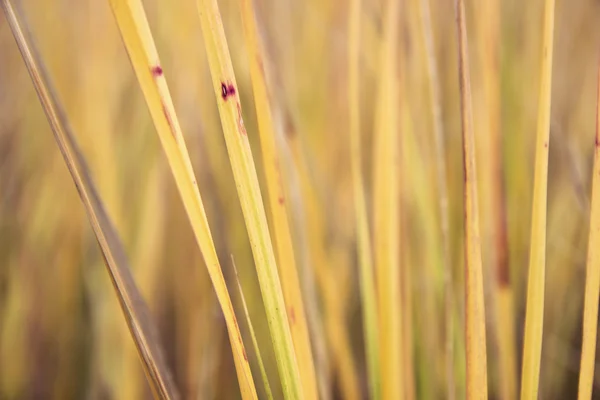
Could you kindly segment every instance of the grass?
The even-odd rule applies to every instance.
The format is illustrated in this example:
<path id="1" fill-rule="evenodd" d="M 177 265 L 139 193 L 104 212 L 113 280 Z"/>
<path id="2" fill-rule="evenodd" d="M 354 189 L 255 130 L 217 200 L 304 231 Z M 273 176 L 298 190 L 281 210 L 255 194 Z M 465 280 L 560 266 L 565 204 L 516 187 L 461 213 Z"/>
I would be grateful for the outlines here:
<path id="1" fill-rule="evenodd" d="M 160 399 L 177 399 L 178 394 L 168 370 L 165 365 L 157 337 L 146 306 L 133 279 L 121 242 L 106 212 L 91 178 L 86 164 L 64 117 L 64 113 L 48 80 L 47 74 L 26 29 L 24 29 L 15 8 L 8 0 L 4 0 L 1 5 L 28 70 L 55 137 L 56 142 L 62 154 L 84 206 L 102 252 L 106 267 L 120 304 L 132 337 L 135 343 L 154 396 Z"/>
<path id="2" fill-rule="evenodd" d="M 599 380 L 595 375 L 599 281 L 597 266 L 597 204 L 600 17 L 591 1 L 562 4 L 552 2 L 410 0 L 406 2 L 386 1 L 198 0 L 20 1 L 3 0 L 0 20 L 0 199 L 0 399 L 76 398 L 379 399 L 490 398 L 592 398 Z"/>
<path id="3" fill-rule="evenodd" d="M 374 261 L 376 273 L 376 287 L 378 299 L 379 335 L 381 382 L 381 398 L 401 398 L 404 390 L 401 347 L 401 316 L 398 309 L 401 303 L 399 252 L 400 230 L 399 232 L 400 206 L 398 170 L 399 164 L 399 123 L 396 109 L 399 105 L 398 91 L 397 52 L 399 5 L 394 1 L 388 1 L 385 14 L 384 33 L 380 49 L 381 55 L 378 99 L 375 119 L 373 191 L 374 195 L 373 212 L 373 221 Z"/>
<path id="4" fill-rule="evenodd" d="M 483 279 L 479 218 L 478 198 L 475 153 L 475 140 L 473 124 L 470 75 L 468 64 L 468 48 L 465 15 L 465 8 L 463 0 L 457 0 L 456 5 L 458 41 L 459 45 L 459 82 L 461 98 L 461 110 L 463 153 L 464 184 L 465 252 L 465 332 L 466 354 L 466 396 L 470 399 L 487 399 L 488 395 L 487 380 L 487 360 Z"/>
<path id="5" fill-rule="evenodd" d="M 372 251 L 362 169 L 363 159 L 361 148 L 360 109 L 360 60 L 361 8 L 362 2 L 358 0 L 353 0 L 350 4 L 349 18 L 348 63 L 349 112 L 350 116 L 349 127 L 349 133 L 351 145 L 351 164 L 356 226 L 358 260 L 359 260 L 361 304 L 363 312 L 363 327 L 370 396 L 373 400 L 381 397 L 379 356 L 377 307 L 375 291 L 375 281 L 373 271 Z"/>
<path id="6" fill-rule="evenodd" d="M 600 294 L 600 258 L 597 247 L 599 230 L 600 183 L 598 181 L 600 174 L 600 161 L 599 157 L 600 145 L 600 63 L 598 73 L 598 95 L 597 99 L 595 147 L 593 171 L 592 195 L 591 200 L 590 230 L 588 244 L 588 256 L 586 274 L 583 326 L 583 332 L 578 399 L 588 399 L 592 397 L 595 364 L 594 357 L 596 351 L 598 308 L 598 298 Z"/>
<path id="7" fill-rule="evenodd" d="M 543 332 L 545 285 L 547 189 L 548 181 L 548 166 L 550 131 L 552 68 L 554 25 L 554 1 L 550 0 L 544 3 L 544 22 L 539 100 L 536 142 L 535 168 L 531 231 L 529 273 L 527 291 L 527 305 L 525 325 L 521 388 L 521 399 L 537 398 L 538 392 Z"/>
<path id="8" fill-rule="evenodd" d="M 239 328 L 211 235 L 207 219 L 183 136 L 150 30 L 141 1 L 125 1 L 115 0 L 110 3 L 133 67 L 135 71 L 171 168 L 197 241 L 207 266 L 227 323 L 243 398 L 256 398 L 256 391 Z"/>
<path id="9" fill-rule="evenodd" d="M 250 51 L 250 69 L 259 128 L 263 165 L 266 177 L 269 209 L 273 223 L 274 240 L 276 249 L 282 288 L 287 312 L 288 320 L 296 354 L 302 387 L 306 398 L 317 398 L 317 385 L 308 327 L 294 253 L 291 231 L 288 219 L 286 196 L 275 139 L 276 135 L 271 110 L 266 80 L 264 53 L 259 41 L 252 1 L 246 0 L 242 2 L 242 16 L 247 47 Z"/>
<path id="10" fill-rule="evenodd" d="M 198 7 L 213 83 L 213 90 L 217 101 L 230 161 L 250 241 L 274 349 L 283 390 L 286 399 L 302 399 L 303 388 L 300 383 L 299 370 L 293 345 L 273 248 L 254 164 L 243 119 L 239 96 L 239 88 L 236 82 L 218 6 L 215 0 L 198 1 Z"/>

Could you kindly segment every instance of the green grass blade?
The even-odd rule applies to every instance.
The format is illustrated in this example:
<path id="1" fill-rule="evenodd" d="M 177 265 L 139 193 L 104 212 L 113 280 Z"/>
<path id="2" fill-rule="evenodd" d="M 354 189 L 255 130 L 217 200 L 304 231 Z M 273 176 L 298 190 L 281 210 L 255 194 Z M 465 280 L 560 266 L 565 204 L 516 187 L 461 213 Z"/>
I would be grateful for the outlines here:
<path id="1" fill-rule="evenodd" d="M 420 22 L 420 34 L 423 45 L 429 95 L 429 104 L 431 116 L 435 153 L 436 181 L 439 215 L 441 258 L 441 266 L 444 279 L 444 309 L 445 349 L 446 392 L 447 400 L 454 400 L 456 396 L 456 388 L 454 367 L 455 359 L 454 339 L 455 309 L 450 243 L 448 185 L 446 175 L 446 162 L 445 147 L 439 79 L 437 69 L 437 63 L 435 51 L 433 29 L 431 19 L 430 0 L 417 0 L 419 4 L 417 8 Z"/>
<path id="2" fill-rule="evenodd" d="M 266 371 L 260 349 L 252 322 L 250 316 L 245 298 L 237 269 L 233 256 L 231 256 L 232 264 L 235 272 L 236 280 L 244 313 L 248 326 L 251 336 L 252 343 L 256 354 L 259 367 L 265 390 L 266 395 L 269 400 L 273 400 L 273 396 Z"/>
<path id="3" fill-rule="evenodd" d="M 360 124 L 360 102 L 359 73 L 361 0 L 352 0 L 350 4 L 349 17 L 349 38 L 348 47 L 349 89 L 349 131 L 351 146 L 351 170 L 353 187 L 360 280 L 361 300 L 363 316 L 363 330 L 365 345 L 368 379 L 371 399 L 377 400 L 381 397 L 378 332 L 377 306 L 375 291 L 375 283 L 373 269 L 372 255 L 362 170 L 362 162 Z"/>

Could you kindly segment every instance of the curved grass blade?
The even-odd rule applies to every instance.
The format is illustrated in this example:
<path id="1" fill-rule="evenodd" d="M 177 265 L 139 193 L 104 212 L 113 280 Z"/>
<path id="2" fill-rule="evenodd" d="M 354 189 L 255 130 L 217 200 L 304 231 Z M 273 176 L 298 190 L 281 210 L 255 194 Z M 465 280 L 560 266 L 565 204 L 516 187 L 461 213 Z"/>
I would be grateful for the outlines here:
<path id="1" fill-rule="evenodd" d="M 349 125 L 349 130 L 351 150 L 351 170 L 353 185 L 358 258 L 359 264 L 361 299 L 363 318 L 363 331 L 365 343 L 368 380 L 371 399 L 376 400 L 381 397 L 379 354 L 377 308 L 371 246 L 363 177 L 362 172 L 362 162 L 360 124 L 360 102 L 359 71 L 361 4 L 361 0 L 352 0 L 350 4 L 349 17 L 348 68 L 349 112 L 350 116 Z"/>
<path id="2" fill-rule="evenodd" d="M 594 163 L 593 168 L 591 208 L 586 279 L 584 307 L 582 351 L 580 368 L 579 389 L 579 400 L 592 399 L 597 335 L 598 301 L 600 294 L 600 64 L 599 62 L 598 71 L 597 105 L 596 116 L 596 131 L 594 147 Z"/>
<path id="3" fill-rule="evenodd" d="M 554 0 L 546 0 L 545 3 L 541 70 L 536 146 L 530 251 L 528 283 L 523 355 L 521 390 L 521 399 L 534 399 L 538 397 L 538 392 L 543 333 L 546 247 L 547 196 L 548 164 L 550 129 L 552 69 L 554 19 Z"/>
<path id="4" fill-rule="evenodd" d="M 257 395 L 241 335 L 211 234 L 202 200 L 197 185 L 191 162 L 166 81 L 142 3 L 138 0 L 110 0 L 110 4 L 134 70 L 138 80 L 165 153 L 197 242 L 204 259 L 227 325 L 230 340 L 241 392 L 244 399 L 255 399 Z"/>
<path id="5" fill-rule="evenodd" d="M 159 343 L 146 306 L 133 279 L 123 247 L 98 195 L 88 171 L 86 163 L 76 143 L 65 116 L 51 86 L 45 70 L 34 47 L 28 32 L 23 29 L 13 6 L 8 0 L 2 0 L 1 4 L 28 70 L 57 142 L 79 194 L 99 244 L 111 280 L 131 334 L 135 343 L 153 394 L 158 399 L 177 399 L 178 395 L 169 372 L 164 364 Z"/>
<path id="6" fill-rule="evenodd" d="M 224 133 L 225 140 L 251 245 L 273 345 L 283 391 L 286 399 L 299 399 L 304 398 L 295 354 L 285 308 L 285 304 L 278 274 L 273 247 L 270 236 L 254 163 L 243 119 L 238 90 L 220 14 L 216 0 L 198 0 L 197 4 L 216 97 Z"/>
<path id="7" fill-rule="evenodd" d="M 318 398 L 316 377 L 306 316 L 294 253 L 293 245 L 287 212 L 287 206 L 276 146 L 275 133 L 267 85 L 262 48 L 257 29 L 252 0 L 241 0 L 244 34 L 248 51 L 250 56 L 250 72 L 257 114 L 262 156 L 267 186 L 267 194 L 274 230 L 274 239 L 281 282 L 291 334 L 295 349 L 302 386 L 307 399 L 314 399 Z"/>
<path id="8" fill-rule="evenodd" d="M 399 244 L 400 236 L 399 157 L 399 129 L 397 59 L 399 12 L 399 1 L 389 0 L 385 12 L 385 20 L 384 35 L 381 48 L 381 57 L 375 135 L 373 220 L 375 249 L 374 254 L 377 278 L 379 316 L 379 335 L 381 375 L 381 397 L 385 399 L 400 399 L 404 390 L 402 379 L 401 332 L 401 298 Z"/>
<path id="9" fill-rule="evenodd" d="M 465 317 L 466 367 L 466 399 L 487 399 L 487 366 L 483 280 L 480 235 L 474 135 L 473 125 L 467 37 L 464 4 L 464 0 L 456 0 L 458 42 L 459 46 L 459 79 L 463 145 L 464 189 L 465 247 Z"/>

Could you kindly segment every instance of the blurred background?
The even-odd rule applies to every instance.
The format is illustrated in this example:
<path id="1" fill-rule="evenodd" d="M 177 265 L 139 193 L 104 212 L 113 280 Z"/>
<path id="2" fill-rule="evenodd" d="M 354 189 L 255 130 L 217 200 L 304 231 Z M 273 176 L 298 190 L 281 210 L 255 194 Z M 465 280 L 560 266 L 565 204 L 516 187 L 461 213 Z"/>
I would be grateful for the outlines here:
<path id="1" fill-rule="evenodd" d="M 0 399 L 141 399 L 150 397 L 143 372 L 110 283 L 95 238 L 3 14 L 0 18 Z M 151 310 L 176 383 L 184 399 L 234 399 L 240 396 L 223 317 L 145 103 L 107 1 L 75 0 L 22 0 L 22 10 L 110 216 L 123 240 L 137 282 Z M 258 25 L 265 44 L 271 100 L 277 104 L 278 149 L 285 171 L 285 186 L 291 199 L 290 218 L 322 398 L 366 399 L 367 388 L 356 251 L 348 127 L 348 2 L 343 0 L 254 0 Z M 437 0 L 402 0 L 399 21 L 399 72 L 402 222 L 401 261 L 411 395 L 420 399 L 447 399 L 444 268 L 451 268 L 455 396 L 464 398 L 463 279 L 463 187 L 455 16 L 453 2 Z M 511 398 L 502 389 L 506 375 L 500 361 L 504 352 L 512 354 L 513 376 L 518 384 L 522 344 L 529 243 L 543 8 L 543 1 L 496 0 L 488 3 L 466 0 L 477 151 L 487 328 L 489 398 Z M 573 399 L 577 390 L 595 122 L 597 68 L 600 45 L 600 1 L 574 0 L 556 3 L 548 209 L 546 299 L 540 392 L 542 399 Z M 192 160 L 214 238 L 245 338 L 248 330 L 241 313 L 230 254 L 235 260 L 276 399 L 282 396 L 251 252 L 224 142 L 211 82 L 195 1 L 144 0 L 144 3 Z M 362 3 L 360 64 L 361 128 L 367 203 L 372 204 L 374 106 L 377 93 L 384 1 L 366 0 Z M 219 4 L 244 108 L 244 118 L 263 189 L 264 185 L 249 71 L 238 0 L 219 0 Z M 438 88 L 442 133 L 443 178 L 448 191 L 448 252 L 444 252 L 435 131 L 431 109 L 431 85 Z M 258 377 L 256 358 L 249 350 L 254 376 Z M 424 3 L 429 3 L 430 21 L 423 17 Z M 437 74 L 432 81 L 428 62 Z"/>

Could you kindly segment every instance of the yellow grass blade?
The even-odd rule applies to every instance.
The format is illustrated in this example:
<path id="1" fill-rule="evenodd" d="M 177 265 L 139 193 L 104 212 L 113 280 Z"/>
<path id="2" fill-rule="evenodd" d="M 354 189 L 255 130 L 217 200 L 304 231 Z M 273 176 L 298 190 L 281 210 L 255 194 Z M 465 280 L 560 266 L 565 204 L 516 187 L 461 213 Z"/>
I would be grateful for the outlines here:
<path id="1" fill-rule="evenodd" d="M 265 389 L 266 395 L 269 400 L 273 400 L 273 395 L 270 386 L 267 374 L 264 365 L 260 350 L 253 325 L 251 320 L 242 287 L 239 277 L 235 262 L 232 254 L 231 258 L 236 278 L 236 280 L 243 308 L 244 313 L 248 326 L 251 336 L 252 342 L 257 358 L 261 375 Z"/>
<path id="2" fill-rule="evenodd" d="M 362 172 L 362 163 L 360 121 L 360 103 L 359 72 L 361 4 L 361 0 L 352 0 L 350 4 L 349 19 L 348 66 L 349 70 L 348 94 L 350 119 L 349 123 L 351 154 L 351 170 L 352 174 L 358 256 L 360 279 L 361 302 L 363 315 L 363 330 L 365 345 L 367 368 L 367 373 L 371 399 L 377 400 L 381 397 L 378 334 L 377 305 L 375 295 L 375 283 L 374 279 L 370 237 L 365 196 L 365 191 Z"/>
<path id="3" fill-rule="evenodd" d="M 387 4 L 383 43 L 381 50 L 381 63 L 375 134 L 374 197 L 373 204 L 375 259 L 379 305 L 379 335 L 381 375 L 381 396 L 385 399 L 402 399 L 403 388 L 402 379 L 401 334 L 401 298 L 399 244 L 400 234 L 399 185 L 399 131 L 398 110 L 397 43 L 399 19 L 399 1 L 389 0 Z"/>
<path id="4" fill-rule="evenodd" d="M 281 282 L 291 334 L 296 353 L 301 382 L 305 398 L 314 400 L 318 397 L 316 377 L 306 316 L 294 253 L 290 227 L 288 222 L 287 205 L 278 155 L 276 150 L 275 133 L 267 85 L 263 47 L 258 35 L 252 0 L 242 0 L 242 17 L 247 49 L 249 53 L 250 71 L 258 121 L 262 158 L 267 184 L 267 196 L 274 229 L 274 239 Z"/>
<path id="5" fill-rule="evenodd" d="M 241 336 L 229 294 L 224 279 L 211 234 L 204 208 L 183 136 L 159 59 L 142 4 L 139 0 L 109 0 L 122 37 L 167 158 L 198 244 L 206 264 L 225 318 L 229 334 L 241 392 L 244 399 L 254 399 L 257 395 Z"/>
<path id="6" fill-rule="evenodd" d="M 584 308 L 582 349 L 579 384 L 579 400 L 592 399 L 597 335 L 598 305 L 600 293 L 600 62 L 598 68 L 598 82 L 596 120 L 596 130 L 594 152 L 594 161 L 592 177 L 592 191 L 590 225 L 589 233 Z"/>
<path id="7" fill-rule="evenodd" d="M 543 334 L 546 246 L 547 183 L 548 177 L 548 162 L 550 131 L 551 93 L 554 19 L 554 0 L 545 0 L 542 55 L 540 81 L 535 164 L 530 247 L 526 313 L 521 388 L 521 399 L 536 399 L 538 395 L 538 390 Z"/>
<path id="8" fill-rule="evenodd" d="M 456 5 L 459 52 L 459 82 L 461 102 L 461 111 L 463 146 L 464 190 L 465 246 L 465 330 L 466 356 L 466 381 L 467 399 L 487 399 L 487 366 L 483 282 L 477 186 L 474 136 L 468 54 L 468 48 L 464 4 L 463 0 L 457 0 Z"/>
<path id="9" fill-rule="evenodd" d="M 481 136 L 483 161 L 483 176 L 479 178 L 482 183 L 483 215 L 489 215 L 489 226 L 484 228 L 483 236 L 489 233 L 491 247 L 490 270 L 493 274 L 493 300 L 491 306 L 495 307 L 496 313 L 494 325 L 498 342 L 498 360 L 499 390 L 501 398 L 509 400 L 517 397 L 517 375 L 516 366 L 515 319 L 513 304 L 513 290 L 510 280 L 510 273 L 506 219 L 506 205 L 504 189 L 504 175 L 502 146 L 501 105 L 500 53 L 501 49 L 501 1 L 491 0 L 479 3 L 477 23 L 480 37 L 478 50 L 481 61 L 484 95 L 482 114 L 486 115 Z"/>
<path id="10" fill-rule="evenodd" d="M 11 2 L 2 0 L 2 7 L 26 65 L 39 98 L 55 136 L 57 142 L 80 196 L 102 252 L 107 269 L 131 334 L 133 338 L 154 396 L 158 399 L 176 399 L 178 395 L 169 373 L 164 364 L 158 340 L 149 316 L 149 312 L 133 279 L 123 246 L 104 208 L 89 174 L 85 160 L 79 150 L 62 109 L 57 100 L 46 73 L 27 31 L 24 31 Z"/>
<path id="11" fill-rule="evenodd" d="M 235 78 L 220 14 L 216 0 L 197 0 L 198 7 L 207 54 L 227 148 L 250 241 L 276 358 L 283 391 L 286 399 L 304 399 L 297 363 L 286 313 L 284 300 L 279 278 L 256 172 L 246 131 L 243 120 L 238 88 Z"/>

